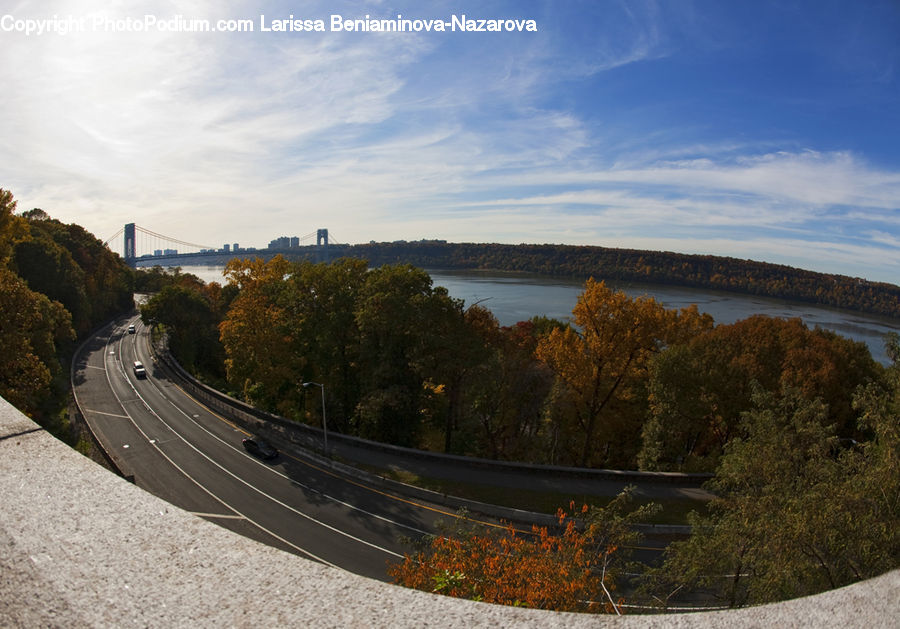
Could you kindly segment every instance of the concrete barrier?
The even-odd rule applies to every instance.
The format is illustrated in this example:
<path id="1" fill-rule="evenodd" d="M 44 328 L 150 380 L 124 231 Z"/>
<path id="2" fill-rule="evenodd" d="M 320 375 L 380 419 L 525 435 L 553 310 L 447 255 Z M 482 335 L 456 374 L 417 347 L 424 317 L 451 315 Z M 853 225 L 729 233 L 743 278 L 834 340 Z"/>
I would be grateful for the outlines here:
<path id="1" fill-rule="evenodd" d="M 558 478 L 604 480 L 626 484 L 646 484 L 675 485 L 698 488 L 714 475 L 707 473 L 648 472 L 624 470 L 595 469 L 533 464 L 503 461 L 425 451 L 386 444 L 329 431 L 328 438 L 333 448 L 342 444 L 355 448 L 382 452 L 400 458 L 434 461 L 475 470 L 485 469 Z M 159 351 L 157 357 L 190 393 L 218 412 L 240 423 L 249 430 L 277 427 L 285 438 L 305 447 L 322 449 L 322 429 L 292 421 L 255 408 L 202 383 L 186 372 L 168 352 Z"/>

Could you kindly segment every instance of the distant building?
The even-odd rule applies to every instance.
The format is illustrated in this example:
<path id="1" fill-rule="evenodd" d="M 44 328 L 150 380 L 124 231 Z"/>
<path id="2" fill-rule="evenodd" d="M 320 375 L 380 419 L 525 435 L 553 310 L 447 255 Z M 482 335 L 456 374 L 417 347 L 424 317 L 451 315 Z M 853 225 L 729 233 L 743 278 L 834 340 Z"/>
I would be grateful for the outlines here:
<path id="1" fill-rule="evenodd" d="M 237 252 L 241 249 L 240 248 L 238 243 L 234 243 L 233 246 L 233 252 Z"/>
<path id="2" fill-rule="evenodd" d="M 161 249 L 157 249 L 153 251 L 153 256 L 160 257 L 163 255 L 163 251 Z"/>
<path id="3" fill-rule="evenodd" d="M 299 246 L 299 237 L 290 237 L 283 236 L 271 241 L 268 247 L 270 249 L 284 249 Z"/>
<path id="4" fill-rule="evenodd" d="M 228 244 L 224 244 L 223 246 L 223 250 L 226 254 L 227 253 L 230 251 L 230 245 Z"/>
<path id="5" fill-rule="evenodd" d="M 178 250 L 176 249 L 165 249 L 163 253 L 163 255 L 178 255 Z"/>

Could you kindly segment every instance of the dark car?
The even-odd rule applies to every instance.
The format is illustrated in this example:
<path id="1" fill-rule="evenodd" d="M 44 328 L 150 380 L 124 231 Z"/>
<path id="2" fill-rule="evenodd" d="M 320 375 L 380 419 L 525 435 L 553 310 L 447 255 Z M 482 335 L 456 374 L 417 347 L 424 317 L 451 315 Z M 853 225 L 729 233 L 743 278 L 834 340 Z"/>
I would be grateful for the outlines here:
<path id="1" fill-rule="evenodd" d="M 247 451 L 255 456 L 264 459 L 275 459 L 278 455 L 278 451 L 272 446 L 263 440 L 253 437 L 255 438 L 246 438 L 242 439 L 242 444 Z"/>

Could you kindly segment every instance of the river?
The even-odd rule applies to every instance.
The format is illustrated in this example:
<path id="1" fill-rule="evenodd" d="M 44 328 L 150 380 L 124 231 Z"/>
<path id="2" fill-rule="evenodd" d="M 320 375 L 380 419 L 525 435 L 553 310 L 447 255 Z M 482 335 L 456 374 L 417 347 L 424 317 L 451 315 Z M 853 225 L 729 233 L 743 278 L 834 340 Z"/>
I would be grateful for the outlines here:
<path id="1" fill-rule="evenodd" d="M 900 320 L 802 303 L 709 290 L 646 284 L 622 284 L 610 282 L 611 287 L 625 291 L 630 297 L 651 296 L 669 308 L 680 308 L 696 304 L 701 312 L 709 313 L 717 323 L 728 324 L 755 314 L 786 318 L 799 317 L 810 327 L 818 326 L 867 344 L 874 358 L 885 365 L 889 360 L 884 349 L 883 336 L 889 332 L 900 332 Z M 512 325 L 518 321 L 541 315 L 568 321 L 578 296 L 583 291 L 583 283 L 576 280 L 535 275 L 492 271 L 427 269 L 435 285 L 446 287 L 451 296 L 464 300 L 467 305 L 479 303 L 492 311 L 502 325 Z M 192 266 L 183 268 L 183 272 L 195 274 L 206 282 L 223 282 L 222 266 Z"/>

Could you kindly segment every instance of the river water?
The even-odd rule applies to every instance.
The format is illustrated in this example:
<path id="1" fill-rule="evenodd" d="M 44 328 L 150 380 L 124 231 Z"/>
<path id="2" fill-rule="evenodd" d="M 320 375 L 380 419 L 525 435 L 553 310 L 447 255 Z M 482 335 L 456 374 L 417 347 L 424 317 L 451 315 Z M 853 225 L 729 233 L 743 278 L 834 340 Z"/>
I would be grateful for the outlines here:
<path id="1" fill-rule="evenodd" d="M 889 362 L 884 349 L 883 336 L 889 332 L 900 332 L 900 321 L 878 316 L 782 300 L 700 289 L 655 285 L 608 282 L 612 286 L 632 297 L 651 296 L 669 308 L 682 308 L 696 303 L 701 312 L 709 313 L 717 323 L 728 324 L 755 314 L 786 318 L 799 317 L 810 327 L 818 326 L 867 344 L 874 358 L 884 364 Z M 542 315 L 563 320 L 570 320 L 573 307 L 583 289 L 583 283 L 572 279 L 493 271 L 427 269 L 435 286 L 444 286 L 451 296 L 464 300 L 466 305 L 478 303 L 491 310 L 501 325 L 512 325 L 519 321 Z M 206 282 L 223 282 L 222 266 L 192 266 L 183 268 L 184 272 L 195 274 Z"/>

